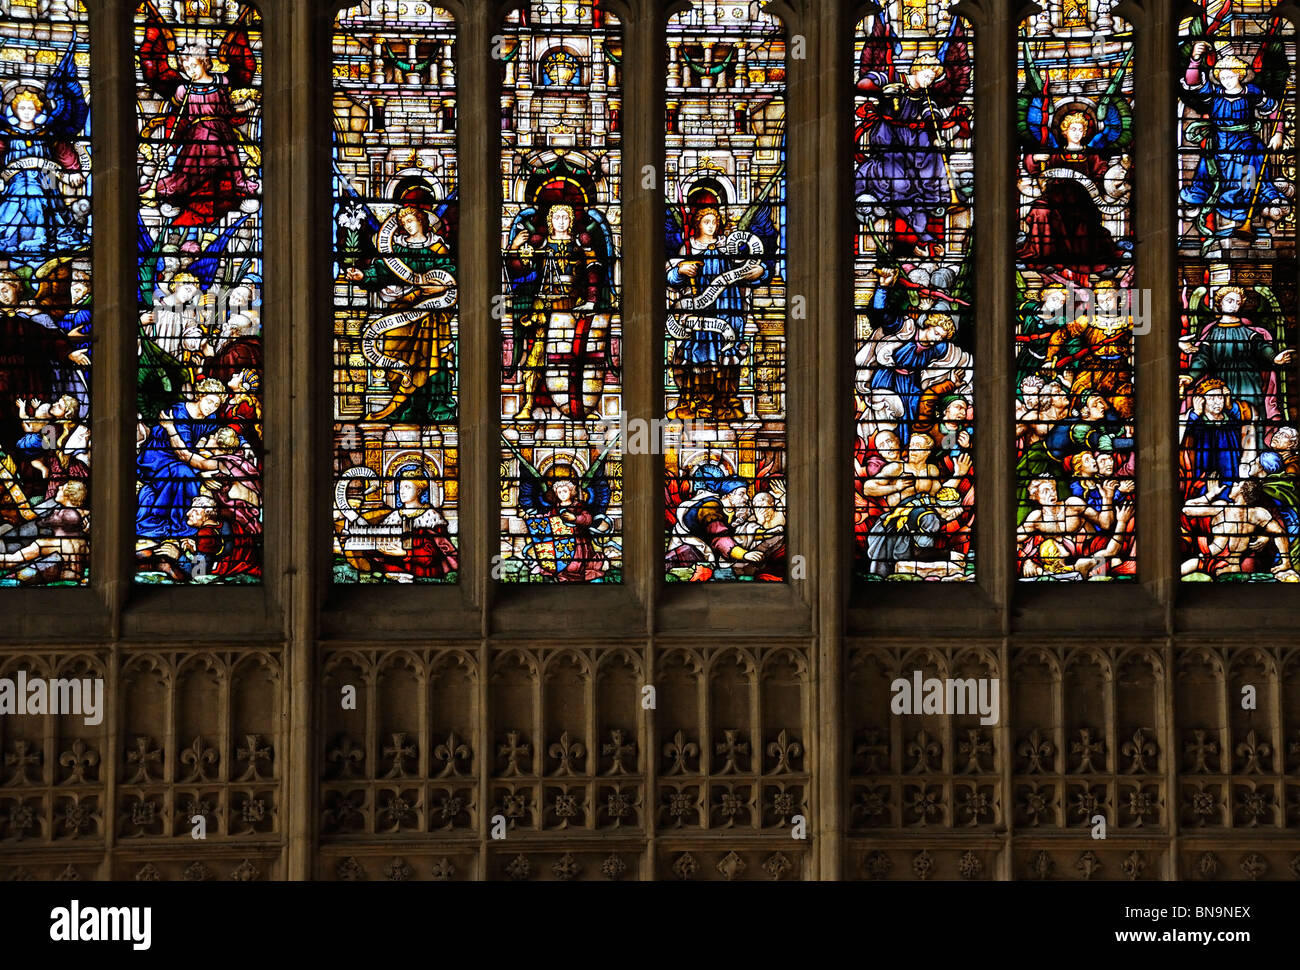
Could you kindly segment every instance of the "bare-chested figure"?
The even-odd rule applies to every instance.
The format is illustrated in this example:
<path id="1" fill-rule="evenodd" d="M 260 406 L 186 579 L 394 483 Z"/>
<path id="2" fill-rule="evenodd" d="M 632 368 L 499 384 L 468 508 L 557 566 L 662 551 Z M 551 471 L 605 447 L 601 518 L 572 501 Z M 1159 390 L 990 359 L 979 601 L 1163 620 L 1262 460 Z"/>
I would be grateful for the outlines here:
<path id="1" fill-rule="evenodd" d="M 1217 475 L 1209 475 L 1205 495 L 1188 500 L 1183 507 L 1183 513 L 1190 518 L 1209 518 L 1209 535 L 1196 538 L 1199 554 L 1182 562 L 1181 575 L 1204 571 L 1214 576 L 1243 572 L 1243 559 L 1273 542 L 1278 550 L 1278 561 L 1271 571 L 1280 581 L 1300 581 L 1300 576 L 1291 568 L 1289 539 L 1283 525 L 1263 506 L 1266 499 L 1262 483 L 1256 479 L 1240 479 L 1230 489 L 1227 501 L 1213 499 L 1221 491 Z"/>
<path id="2" fill-rule="evenodd" d="M 863 482 L 861 488 L 863 494 L 869 497 L 884 497 L 890 507 L 895 506 L 910 496 L 922 493 L 937 493 L 942 487 L 956 488 L 974 465 L 970 454 L 960 453 L 953 460 L 953 476 L 945 481 L 943 469 L 928 460 L 934 446 L 934 440 L 928 434 L 916 433 L 909 439 L 906 456 L 900 461 L 895 461 L 883 466 L 874 479 Z"/>
<path id="3" fill-rule="evenodd" d="M 1097 532 L 1109 533 L 1115 523 L 1114 495 L 1119 484 L 1113 479 L 1101 481 L 1099 488 L 1102 496 L 1101 509 L 1095 508 L 1076 496 L 1058 498 L 1056 480 L 1040 476 L 1029 483 L 1029 496 L 1038 506 L 1027 517 L 1019 528 L 1024 578 L 1075 572 L 1085 580 L 1099 564 L 1092 554 L 1098 537 L 1088 526 L 1094 526 Z"/>
<path id="4" fill-rule="evenodd" d="M 87 495 L 85 482 L 73 479 L 61 485 L 55 495 L 56 507 L 42 516 L 38 523 L 40 530 L 47 533 L 11 553 L 0 555 L 0 568 L 21 566 L 15 577 L 23 584 L 63 581 L 79 582 L 83 579 L 88 562 L 87 525 L 83 511 Z"/>

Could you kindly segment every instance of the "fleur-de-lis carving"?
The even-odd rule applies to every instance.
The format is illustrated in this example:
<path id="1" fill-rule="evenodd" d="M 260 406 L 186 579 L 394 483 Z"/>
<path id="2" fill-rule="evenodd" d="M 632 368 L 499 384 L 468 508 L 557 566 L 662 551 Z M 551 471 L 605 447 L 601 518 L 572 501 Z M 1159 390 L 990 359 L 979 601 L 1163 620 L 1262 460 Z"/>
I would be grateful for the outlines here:
<path id="1" fill-rule="evenodd" d="M 724 729 L 723 734 L 724 740 L 715 744 L 715 755 L 723 757 L 723 766 L 716 773 L 725 774 L 735 773 L 741 770 L 738 760 L 742 756 L 747 758 L 750 752 L 749 742 L 739 740 L 740 733 L 739 729 Z"/>
<path id="2" fill-rule="evenodd" d="M 208 767 L 216 764 L 218 760 L 218 753 L 213 747 L 204 745 L 201 736 L 196 736 L 190 747 L 181 752 L 180 760 L 183 765 L 189 766 L 190 772 L 182 781 L 188 782 L 210 780 Z"/>
<path id="3" fill-rule="evenodd" d="M 671 764 L 664 773 L 668 775 L 687 773 L 690 769 L 685 760 L 689 758 L 699 758 L 699 748 L 697 744 L 686 740 L 683 731 L 678 730 L 670 741 L 664 745 L 663 752 L 665 757 L 671 759 Z"/>
<path id="4" fill-rule="evenodd" d="M 797 740 L 788 740 L 786 730 L 782 729 L 775 740 L 767 745 L 766 752 L 769 758 L 775 758 L 777 762 L 772 773 L 788 773 L 794 770 L 792 763 L 795 759 L 802 757 L 804 750 L 802 743 Z"/>
<path id="5" fill-rule="evenodd" d="M 1147 759 L 1156 757 L 1157 747 L 1155 743 L 1146 736 L 1147 729 L 1138 728 L 1135 732 L 1131 741 L 1125 741 L 1121 748 L 1121 753 L 1131 761 L 1125 773 L 1135 773 L 1144 772 L 1154 769 L 1155 765 L 1147 766 Z"/>
<path id="6" fill-rule="evenodd" d="M 160 764 L 162 757 L 162 753 L 160 749 L 152 747 L 152 738 L 145 736 L 139 736 L 134 739 L 134 747 L 127 754 L 127 764 L 136 766 L 136 773 L 129 779 L 128 784 L 147 783 L 150 779 L 150 766 Z"/>
<path id="7" fill-rule="evenodd" d="M 239 780 L 258 780 L 264 777 L 258 769 L 258 763 L 271 760 L 272 748 L 260 744 L 260 736 L 256 734 L 247 734 L 245 738 L 245 745 L 236 749 L 237 761 L 248 763 Z"/>
<path id="8" fill-rule="evenodd" d="M 328 755 L 329 761 L 338 765 L 338 778 L 345 778 L 355 777 L 354 768 L 362 763 L 365 757 L 364 749 L 355 745 L 353 741 L 348 736 L 344 735 L 340 739 L 336 747 Z"/>
<path id="9" fill-rule="evenodd" d="M 1105 745 L 1101 740 L 1094 739 L 1092 729 L 1084 727 L 1079 730 L 1079 740 L 1071 742 L 1071 753 L 1079 757 L 1079 762 L 1073 772 L 1082 773 L 1105 770 L 1094 765 L 1093 758 L 1104 755 Z"/>
<path id="10" fill-rule="evenodd" d="M 1184 752 L 1190 759 L 1190 764 L 1187 769 L 1188 773 L 1209 773 L 1211 769 L 1207 761 L 1208 756 L 1213 756 L 1217 759 L 1219 751 L 1217 740 L 1211 739 L 1207 740 L 1210 732 L 1201 729 L 1191 730 L 1191 738 L 1184 741 Z"/>
<path id="11" fill-rule="evenodd" d="M 606 771 L 607 775 L 626 774 L 629 770 L 624 763 L 625 759 L 634 757 L 636 753 L 636 745 L 634 741 L 628 741 L 625 730 L 615 728 L 610 731 L 611 741 L 602 745 L 602 753 L 612 759 L 611 767 Z"/>
<path id="12" fill-rule="evenodd" d="M 1017 747 L 1017 753 L 1026 760 L 1025 774 L 1040 774 L 1051 770 L 1052 766 L 1050 760 L 1055 756 L 1055 747 L 1051 740 L 1043 737 L 1036 727 L 1029 734 Z"/>
<path id="13" fill-rule="evenodd" d="M 13 751 L 5 754 L 4 760 L 6 765 L 16 768 L 11 784 L 20 785 L 28 784 L 39 780 L 28 778 L 28 771 L 41 763 L 41 754 L 39 750 L 33 750 L 29 742 L 24 739 L 15 739 L 12 745 Z"/>
<path id="14" fill-rule="evenodd" d="M 99 764 L 100 756 L 96 750 L 87 746 L 84 740 L 78 738 L 74 740 L 69 750 L 63 752 L 60 756 L 59 761 L 61 766 L 72 769 L 70 775 L 62 784 L 70 784 L 86 781 L 85 772 Z"/>
<path id="15" fill-rule="evenodd" d="M 978 773 L 984 770 L 980 761 L 981 755 L 992 755 L 992 744 L 981 730 L 971 728 L 966 731 L 967 738 L 958 743 L 958 753 L 967 760 L 962 773 Z"/>
<path id="16" fill-rule="evenodd" d="M 387 745 L 381 750 L 384 758 L 391 758 L 391 764 L 385 778 L 400 778 L 409 777 L 406 765 L 407 760 L 415 758 L 417 751 L 416 745 L 406 743 L 407 734 L 403 731 L 391 734 L 392 741 L 391 745 Z"/>
<path id="17" fill-rule="evenodd" d="M 514 730 L 506 731 L 506 743 L 498 745 L 498 755 L 506 757 L 506 765 L 502 774 L 506 776 L 521 775 L 520 758 L 529 757 L 529 767 L 531 767 L 531 745 L 527 743 L 520 744 L 521 732 Z"/>
<path id="18" fill-rule="evenodd" d="M 922 728 L 918 732 L 914 740 L 908 742 L 905 750 L 908 756 L 916 760 L 908 772 L 919 773 L 939 768 L 933 762 L 942 756 L 942 746 Z"/>
<path id="19" fill-rule="evenodd" d="M 880 771 L 889 754 L 888 740 L 884 736 L 884 732 L 875 728 L 862 731 L 861 740 L 855 747 L 854 753 L 856 757 L 863 759 L 863 773 L 870 774 Z"/>
<path id="20" fill-rule="evenodd" d="M 456 765 L 458 761 L 468 761 L 471 755 L 471 749 L 453 730 L 444 742 L 436 746 L 434 750 L 434 757 L 436 761 L 444 762 L 444 766 L 436 777 L 457 776 L 463 774 Z"/>
<path id="21" fill-rule="evenodd" d="M 560 762 L 553 774 L 565 776 L 574 774 L 582 770 L 580 766 L 575 767 L 575 762 L 579 762 L 585 757 L 586 751 L 585 745 L 579 740 L 575 739 L 571 740 L 567 731 L 561 733 L 558 741 L 551 744 L 548 749 L 549 757 Z"/>
<path id="22" fill-rule="evenodd" d="M 1245 740 L 1239 743 L 1234 749 L 1237 757 L 1245 760 L 1240 771 L 1244 774 L 1258 774 L 1268 769 L 1268 763 L 1272 753 L 1271 743 L 1257 738 L 1256 732 L 1252 729 L 1246 736 Z"/>
<path id="23" fill-rule="evenodd" d="M 1121 869 L 1125 876 L 1130 881 L 1136 881 L 1147 867 L 1147 863 L 1144 854 L 1138 850 L 1134 850 L 1121 864 Z"/>

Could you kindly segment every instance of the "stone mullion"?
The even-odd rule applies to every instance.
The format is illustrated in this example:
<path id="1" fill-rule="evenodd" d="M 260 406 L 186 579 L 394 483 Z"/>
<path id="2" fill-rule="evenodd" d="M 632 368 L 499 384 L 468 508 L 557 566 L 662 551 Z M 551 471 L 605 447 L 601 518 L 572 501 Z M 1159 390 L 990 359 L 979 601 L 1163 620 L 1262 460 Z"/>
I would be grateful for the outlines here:
<path id="1" fill-rule="evenodd" d="M 1011 706 L 1013 661 L 1010 642 L 1004 638 L 997 646 L 1000 670 L 1000 709 L 1001 723 L 997 725 L 993 735 L 997 738 L 997 752 L 994 762 L 994 770 L 1000 775 L 997 786 L 1000 790 L 1001 812 L 1001 827 L 1003 831 L 1001 857 L 993 870 L 996 879 L 1008 880 L 1013 877 L 1012 847 L 1014 830 L 1014 802 L 1015 746 L 1014 713 Z"/>
<path id="2" fill-rule="evenodd" d="M 594 832 L 596 828 L 596 802 L 600 760 L 599 713 L 597 709 L 599 690 L 599 648 L 583 652 L 584 657 L 591 665 L 584 692 L 586 705 L 585 729 L 587 734 L 586 753 L 579 770 L 586 796 L 585 830 Z"/>
<path id="3" fill-rule="evenodd" d="M 1235 736 L 1232 713 L 1234 703 L 1232 677 L 1232 654 L 1227 650 L 1220 650 L 1218 654 L 1223 667 L 1224 674 L 1222 688 L 1223 708 L 1222 712 L 1223 740 L 1220 757 L 1220 774 L 1223 778 L 1223 801 L 1224 805 L 1223 824 L 1225 829 L 1235 829 L 1235 815 L 1232 802 L 1235 773 L 1235 760 L 1233 751 Z"/>
<path id="4" fill-rule="evenodd" d="M 656 873 L 656 862 L 658 783 L 659 764 L 658 759 L 658 729 L 656 709 L 646 709 L 640 701 L 641 691 L 637 690 L 637 702 L 639 714 L 638 766 L 642 779 L 642 828 L 645 834 L 645 848 L 640 861 L 640 875 L 643 880 L 654 880 Z M 643 685 L 655 685 L 655 660 L 656 652 L 653 637 L 644 641 L 643 660 Z"/>
<path id="5" fill-rule="evenodd" d="M 530 794 L 534 809 L 534 830 L 540 833 L 545 831 L 545 789 L 547 738 L 546 679 L 545 664 L 550 658 L 545 650 L 539 646 L 535 646 L 530 650 L 531 660 L 536 664 L 537 676 L 532 682 L 534 719 L 530 726 L 532 733 L 532 746 L 529 770 L 524 773 L 525 777 L 534 779 Z"/>
<path id="6" fill-rule="evenodd" d="M 973 23 L 973 54 L 975 179 L 973 249 L 976 306 L 975 331 L 975 421 L 981 444 L 975 449 L 976 520 L 974 525 L 976 580 L 1000 618 L 1001 632 L 1010 632 L 1010 606 L 1016 586 L 1014 390 L 1014 244 L 1017 228 L 1015 107 L 1018 12 L 1005 11 L 1000 3 L 985 4 L 982 0 L 963 0 L 955 9 Z"/>
<path id="7" fill-rule="evenodd" d="M 459 544 L 462 558 L 458 575 L 470 617 L 478 609 L 478 632 L 486 637 L 495 586 L 491 579 L 494 554 L 499 551 L 500 382 L 500 324 L 492 315 L 493 296 L 500 290 L 500 94 L 497 72 L 500 63 L 490 58 L 493 36 L 501 31 L 502 4 L 472 2 L 452 7 L 457 19 L 456 64 L 458 183 L 461 201 L 458 278 L 459 354 L 458 424 L 460 467 Z"/>
<path id="8" fill-rule="evenodd" d="M 1169 838 L 1169 860 L 1164 876 L 1171 880 L 1183 878 L 1182 864 L 1180 856 L 1181 794 L 1179 775 L 1182 754 L 1180 745 L 1177 718 L 1177 671 L 1173 637 L 1165 639 L 1161 649 L 1165 672 L 1162 684 L 1162 699 L 1163 721 L 1162 741 L 1166 753 L 1164 771 L 1167 813 L 1166 821 Z"/>
<path id="9" fill-rule="evenodd" d="M 606 5 L 620 17 L 624 56 L 618 71 L 622 104 L 619 144 L 620 171 L 619 200 L 622 218 L 620 312 L 622 340 L 620 399 L 629 421 L 663 417 L 662 326 L 665 287 L 663 243 L 664 111 L 663 29 L 666 17 L 653 0 L 627 0 Z M 627 454 L 625 441 L 618 446 L 623 455 L 623 582 L 647 625 L 656 604 L 663 571 L 662 457 L 655 446 L 640 455 Z M 647 166 L 656 174 L 648 189 L 642 187 Z"/>
<path id="10" fill-rule="evenodd" d="M 1001 667 L 1002 723 L 994 733 L 1001 741 L 997 759 L 1003 831 L 1001 856 L 994 871 L 998 879 L 1015 879 L 1016 835 L 1015 735 L 1011 705 L 1012 650 L 1010 605 L 1016 592 L 1015 440 L 1013 404 L 1015 292 L 1012 272 L 1018 212 L 1015 184 L 1017 165 L 1014 112 L 1017 81 L 1017 28 L 1022 6 L 964 0 L 954 10 L 970 20 L 974 33 L 973 54 L 975 184 L 973 250 L 976 310 L 974 407 L 980 444 L 975 450 L 976 517 L 974 526 L 976 580 L 997 616 L 1002 638 L 997 648 Z M 1057 692 L 1057 724 L 1061 724 L 1061 691 Z"/>
<path id="11" fill-rule="evenodd" d="M 809 826 L 815 840 L 812 873 L 819 879 L 838 879 L 849 869 L 846 806 L 853 725 L 845 723 L 844 622 L 851 575 L 851 468 L 845 439 L 852 420 L 849 405 L 853 378 L 849 354 L 841 351 L 852 346 L 853 297 L 848 252 L 851 229 L 848 209 L 840 201 L 852 197 L 851 166 L 836 161 L 848 158 L 852 100 L 846 80 L 850 73 L 853 18 L 842 3 L 821 7 L 821 15 L 807 34 L 819 72 L 815 76 L 817 156 L 829 160 L 836 177 L 820 179 L 817 212 L 822 237 L 833 242 L 819 255 L 824 268 L 811 310 L 819 337 L 816 454 L 808 459 L 819 483 L 818 521 L 809 524 L 818 536 L 817 576 L 814 627 L 818 635 L 811 640 L 809 679 L 805 691 L 808 729 L 805 756 L 810 777 L 809 794 L 816 807 Z"/>
<path id="12" fill-rule="evenodd" d="M 1179 581 L 1177 566 L 1177 521 L 1179 512 L 1176 447 L 1177 411 L 1173 390 L 1177 380 L 1179 312 L 1173 304 L 1177 262 L 1177 198 L 1175 124 L 1176 85 L 1173 72 L 1175 16 L 1173 0 L 1125 0 L 1115 12 L 1130 21 L 1134 31 L 1134 143 L 1130 150 L 1133 159 L 1143 161 L 1133 168 L 1133 198 L 1134 260 L 1136 283 L 1152 297 L 1143 301 L 1151 331 L 1134 339 L 1136 419 L 1138 450 L 1136 486 L 1138 569 L 1141 582 L 1161 607 L 1165 631 L 1170 629 Z"/>
<path id="13" fill-rule="evenodd" d="M 311 879 L 318 854 L 318 788 L 315 693 L 318 673 L 316 627 L 321 576 L 328 577 L 328 543 L 320 494 L 329 469 L 328 418 L 331 408 L 332 371 L 319 354 L 322 334 L 312 324 L 317 319 L 332 319 L 318 285 L 320 264 L 331 247 L 331 210 L 317 201 L 329 195 L 326 161 L 331 132 L 327 108 L 332 64 L 326 52 L 327 32 L 317 29 L 323 18 L 328 23 L 329 10 L 314 10 L 311 0 L 294 0 L 283 7 L 267 37 L 267 64 L 277 82 L 273 90 L 291 148 L 265 154 L 281 187 L 269 209 L 264 235 L 268 261 L 272 254 L 270 240 L 283 240 L 287 249 L 275 249 L 288 296 L 274 347 L 288 359 L 280 386 L 272 385 L 274 403 L 286 417 L 271 447 L 291 460 L 273 462 L 277 476 L 288 485 L 281 512 L 284 549 L 282 600 L 286 623 L 286 648 L 281 660 L 288 725 L 283 733 L 288 754 L 279 771 L 283 808 L 286 872 L 289 879 Z M 300 374 L 310 374 L 310 386 L 327 388 L 324 394 L 295 393 Z M 305 252 L 312 258 L 294 258 Z"/>
<path id="14" fill-rule="evenodd" d="M 460 546 L 463 557 L 458 582 L 468 585 L 470 602 L 479 606 L 478 684 L 476 756 L 479 814 L 478 879 L 489 878 L 492 782 L 495 760 L 492 729 L 490 613 L 496 585 L 489 578 L 494 554 L 499 548 L 499 372 L 500 346 L 499 323 L 492 317 L 491 304 L 499 280 L 500 162 L 500 93 L 495 62 L 488 57 L 492 36 L 501 30 L 502 4 L 474 3 L 454 8 L 458 20 L 456 41 L 458 171 L 482 173 L 481 177 L 461 179 L 462 217 L 460 221 L 461 263 L 459 270 L 460 357 L 459 428 L 461 462 Z"/>
<path id="15" fill-rule="evenodd" d="M 92 87 L 93 216 L 92 265 L 94 352 L 92 372 L 91 581 L 107 614 L 115 659 L 123 609 L 133 577 L 135 481 L 135 369 L 138 274 L 134 220 L 129 218 L 139 205 L 135 158 L 137 133 L 133 36 L 133 4 L 126 0 L 106 0 L 90 8 Z"/>

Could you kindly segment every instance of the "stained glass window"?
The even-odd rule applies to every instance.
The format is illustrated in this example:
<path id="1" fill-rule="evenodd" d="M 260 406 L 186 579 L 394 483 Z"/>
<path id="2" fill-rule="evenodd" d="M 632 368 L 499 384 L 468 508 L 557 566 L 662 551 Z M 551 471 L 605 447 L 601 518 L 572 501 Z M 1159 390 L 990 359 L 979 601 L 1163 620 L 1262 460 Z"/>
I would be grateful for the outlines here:
<path id="1" fill-rule="evenodd" d="M 1182 576 L 1189 581 L 1299 581 L 1300 499 L 1298 495 L 1300 404 L 1296 379 L 1297 336 L 1296 181 L 1295 121 L 1297 44 L 1293 27 L 1261 0 L 1199 3 L 1196 12 L 1181 23 L 1177 63 L 1179 176 L 1178 299 L 1181 310 L 1179 390 Z"/>
<path id="2" fill-rule="evenodd" d="M 497 303 L 503 337 L 500 557 L 492 575 L 506 582 L 619 582 L 622 572 L 621 377 L 621 34 L 619 21 L 596 0 L 554 0 L 508 13 L 498 53 L 502 82 L 502 291 Z"/>
<path id="3" fill-rule="evenodd" d="M 861 580 L 968 581 L 974 579 L 974 443 L 972 262 L 974 202 L 973 111 L 973 41 L 968 23 L 935 3 L 889 2 L 857 24 L 855 46 L 854 204 L 856 216 L 854 260 L 855 340 L 855 573 Z"/>
<path id="4" fill-rule="evenodd" d="M 337 582 L 454 582 L 458 572 L 457 277 L 458 182 L 454 20 L 446 10 L 421 3 L 390 7 L 372 4 L 346 8 L 336 17 L 334 39 L 334 475 L 334 577 Z"/>
<path id="5" fill-rule="evenodd" d="M 667 581 L 784 581 L 786 570 L 786 191 L 785 32 L 779 19 L 742 0 L 699 0 L 668 19 L 664 177 L 667 278 L 664 421 L 646 440 L 665 455 Z"/>
<path id="6" fill-rule="evenodd" d="M 146 583 L 235 583 L 261 580 L 262 413 L 260 388 L 262 371 L 261 48 L 261 19 L 254 6 L 222 0 L 201 0 L 158 7 L 146 0 L 137 7 L 135 23 L 138 143 L 138 304 L 136 579 Z"/>
<path id="7" fill-rule="evenodd" d="M 1026 581 L 1131 580 L 1136 578 L 1134 467 L 1133 321 L 1148 303 L 1135 288 L 1132 254 L 1131 172 L 1133 76 L 1133 46 L 1129 24 L 1111 13 L 1112 0 L 1043 0 L 1042 11 L 1025 19 L 1020 26 L 1017 107 L 1019 223 L 1017 242 L 1016 394 L 1018 570 Z"/>
<path id="8" fill-rule="evenodd" d="M 89 29 L 84 5 L 60 0 L 42 9 L 5 4 L 0 10 L 0 103 L 5 150 L 0 182 L 0 520 L 0 585 L 46 586 L 86 584 L 89 564 L 90 368 L 91 343 Z"/>

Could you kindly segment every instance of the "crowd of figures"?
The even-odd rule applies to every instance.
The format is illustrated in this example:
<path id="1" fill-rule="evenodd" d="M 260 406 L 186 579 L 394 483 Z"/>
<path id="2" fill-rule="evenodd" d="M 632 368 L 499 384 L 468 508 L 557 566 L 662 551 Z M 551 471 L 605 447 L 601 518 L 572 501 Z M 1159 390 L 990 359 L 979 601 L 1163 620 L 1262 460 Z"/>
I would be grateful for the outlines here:
<path id="1" fill-rule="evenodd" d="M 1222 8 L 1211 14 L 1203 9 L 1183 23 L 1179 90 L 1181 170 L 1180 297 L 1182 302 L 1179 385 L 1182 572 L 1184 579 L 1300 581 L 1300 516 L 1297 389 L 1295 379 L 1296 235 L 1295 76 L 1297 52 L 1293 28 L 1276 16 Z"/>
<path id="2" fill-rule="evenodd" d="M 1141 311 L 1132 263 L 1131 210 L 1133 48 L 1126 24 L 1111 15 L 1105 2 L 1091 25 L 1052 10 L 1028 23 L 1020 41 L 1018 106 L 1020 229 L 1017 240 L 1016 385 L 1015 407 L 1018 568 L 1023 580 L 1132 580 L 1136 575 L 1135 458 L 1133 363 L 1134 309 Z M 1070 41 L 1080 30 L 1095 37 L 1087 50 Z"/>
<path id="3" fill-rule="evenodd" d="M 0 585 L 84 584 L 88 568 L 89 423 L 91 342 L 89 102 L 86 82 L 88 34 L 78 15 L 39 37 L 32 23 L 0 18 L 0 33 L 6 46 L 3 93 L 0 97 L 0 144 L 4 145 L 0 184 Z"/>
<path id="4" fill-rule="evenodd" d="M 261 350 L 260 98 L 255 82 L 259 72 L 259 19 L 251 6 L 210 11 L 206 4 L 179 24 L 169 24 L 148 0 L 143 0 L 137 18 L 139 157 L 139 303 L 137 411 L 137 579 L 148 582 L 247 581 L 260 577 L 262 416 L 260 400 Z"/>
<path id="5" fill-rule="evenodd" d="M 856 353 L 855 531 L 858 577 L 868 579 L 969 581 L 974 575 L 973 530 L 975 497 L 973 479 L 974 422 L 970 258 L 973 193 L 971 49 L 965 20 L 945 14 L 929 23 L 923 15 L 896 24 L 885 7 L 859 24 L 856 111 L 855 198 L 858 227 L 855 269 L 858 334 Z"/>

